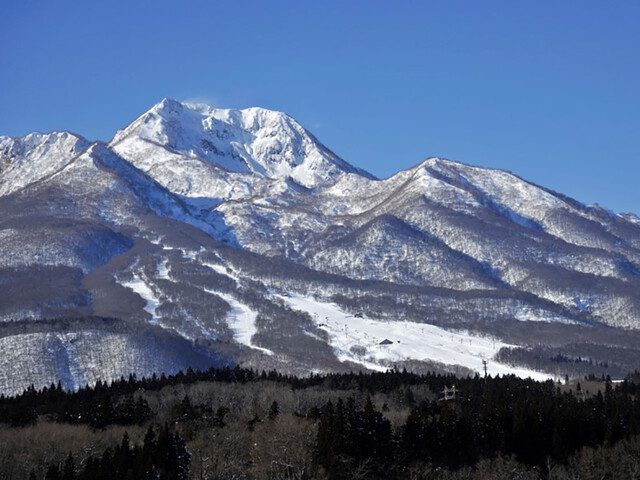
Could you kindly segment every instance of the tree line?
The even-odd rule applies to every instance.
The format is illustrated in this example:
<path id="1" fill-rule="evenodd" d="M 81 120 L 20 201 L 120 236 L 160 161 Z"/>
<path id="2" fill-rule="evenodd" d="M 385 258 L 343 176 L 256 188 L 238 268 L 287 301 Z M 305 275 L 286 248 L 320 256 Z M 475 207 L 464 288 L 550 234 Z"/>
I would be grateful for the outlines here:
<path id="1" fill-rule="evenodd" d="M 0 478 L 65 479 L 159 478 L 163 479 L 204 478 L 389 478 L 491 478 L 486 471 L 523 471 L 521 478 L 562 478 L 560 472 L 590 468 L 589 455 L 610 458 L 623 453 L 640 438 L 640 373 L 636 372 L 618 385 L 602 378 L 599 390 L 571 392 L 551 381 L 539 382 L 510 376 L 481 378 L 436 374 L 418 374 L 397 370 L 369 373 L 337 373 L 300 378 L 269 371 L 225 367 L 138 379 L 134 376 L 107 384 L 102 381 L 74 392 L 64 391 L 59 384 L 38 390 L 31 387 L 16 397 L 0 397 L 0 446 L 15 445 L 19 437 L 44 428 L 84 428 L 94 443 L 90 448 L 56 446 L 59 452 L 52 461 L 50 454 L 44 455 L 32 472 L 3 477 L 2 466 L 16 465 L 0 447 Z M 623 468 L 640 468 L 640 456 L 627 455 L 623 461 L 602 461 L 599 472 L 611 475 Z M 447 401 L 441 394 L 445 387 L 456 386 L 456 395 Z M 40 440 L 38 435 L 32 442 L 23 448 L 34 450 Z M 95 438 L 112 438 L 96 445 Z"/>

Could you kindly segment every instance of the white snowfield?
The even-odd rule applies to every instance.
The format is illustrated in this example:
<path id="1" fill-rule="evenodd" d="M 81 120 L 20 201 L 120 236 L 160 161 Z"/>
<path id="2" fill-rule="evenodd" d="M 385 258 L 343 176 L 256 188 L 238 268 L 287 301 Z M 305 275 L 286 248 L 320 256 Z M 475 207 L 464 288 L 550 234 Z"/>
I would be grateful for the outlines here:
<path id="1" fill-rule="evenodd" d="M 239 277 L 234 271 L 234 270 L 226 266 L 220 264 L 216 264 L 204 262 L 203 261 L 202 265 L 210 268 L 220 275 L 226 276 L 232 279 L 237 283 L 239 282 Z"/>
<path id="2" fill-rule="evenodd" d="M 541 381 L 553 379 L 552 375 L 499 363 L 491 360 L 500 348 L 510 346 L 494 338 L 474 335 L 467 332 L 451 331 L 432 325 L 412 322 L 396 322 L 356 317 L 343 311 L 334 303 L 321 302 L 312 298 L 298 295 L 277 297 L 288 303 L 293 309 L 309 312 L 317 326 L 329 332 L 330 342 L 337 357 L 342 361 L 352 361 L 373 370 L 385 371 L 388 367 L 388 362 L 407 360 L 417 360 L 434 361 L 447 365 L 460 365 L 479 373 L 483 372 L 483 359 L 488 362 L 488 374 L 493 375 L 513 374 L 523 378 L 529 377 Z M 386 341 L 391 341 L 386 345 L 380 345 Z"/>

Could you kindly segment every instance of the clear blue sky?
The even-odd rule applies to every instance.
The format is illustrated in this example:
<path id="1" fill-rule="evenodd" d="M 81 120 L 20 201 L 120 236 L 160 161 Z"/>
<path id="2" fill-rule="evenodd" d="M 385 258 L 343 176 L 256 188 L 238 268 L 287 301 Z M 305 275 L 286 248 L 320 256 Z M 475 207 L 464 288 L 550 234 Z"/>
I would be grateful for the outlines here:
<path id="1" fill-rule="evenodd" d="M 288 112 L 344 159 L 383 178 L 431 155 L 472 164 L 508 169 L 532 181 L 570 195 L 586 203 L 597 202 L 616 211 L 640 213 L 640 1 L 456 1 L 452 2 L 366 1 L 173 1 L 123 2 L 0 0 L 0 134 L 19 136 L 31 131 L 72 130 L 91 139 L 108 140 L 116 131 L 165 96 L 183 100 L 200 100 L 219 107 L 259 106 Z"/>

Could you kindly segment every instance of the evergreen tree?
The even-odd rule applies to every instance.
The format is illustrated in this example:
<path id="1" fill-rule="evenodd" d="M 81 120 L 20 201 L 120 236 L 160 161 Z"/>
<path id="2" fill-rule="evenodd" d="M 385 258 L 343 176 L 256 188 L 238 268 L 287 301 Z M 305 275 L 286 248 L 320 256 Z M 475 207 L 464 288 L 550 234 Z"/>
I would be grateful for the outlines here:
<path id="1" fill-rule="evenodd" d="M 268 412 L 268 418 L 273 421 L 277 418 L 280 412 L 280 408 L 277 402 L 277 401 L 274 400 L 271 405 Z"/>
<path id="2" fill-rule="evenodd" d="M 146 400 L 141 396 L 139 396 L 136 401 L 133 413 L 132 419 L 132 424 L 142 425 L 145 421 L 153 416 L 153 413 Z"/>
<path id="3" fill-rule="evenodd" d="M 228 407 L 223 406 L 219 406 L 216 412 L 214 421 L 215 425 L 221 427 L 225 426 L 224 419 L 224 418 L 229 411 Z"/>

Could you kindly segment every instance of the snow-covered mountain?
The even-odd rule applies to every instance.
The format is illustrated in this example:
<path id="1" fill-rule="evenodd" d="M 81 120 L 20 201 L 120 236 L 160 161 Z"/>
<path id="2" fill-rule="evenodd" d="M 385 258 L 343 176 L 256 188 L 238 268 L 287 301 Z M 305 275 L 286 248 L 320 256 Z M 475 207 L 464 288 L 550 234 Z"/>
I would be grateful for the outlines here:
<path id="1" fill-rule="evenodd" d="M 281 369 L 302 374 L 314 371 L 402 366 L 412 369 L 479 371 L 485 358 L 492 372 L 548 377 L 561 374 L 605 371 L 616 376 L 640 363 L 640 223 L 635 215 L 617 215 L 597 206 L 588 206 L 503 171 L 470 166 L 434 157 L 382 181 L 340 159 L 288 115 L 263 109 L 227 110 L 164 99 L 116 134 L 109 143 L 91 142 L 71 133 L 31 134 L 21 138 L 0 137 L 0 388 L 0 393 L 16 393 L 33 382 L 39 386 L 61 379 L 70 389 L 99 378 L 110 379 L 134 371 L 141 374 L 222 363 Z"/>
<path id="2" fill-rule="evenodd" d="M 202 197 L 228 199 L 250 196 L 253 192 L 251 186 L 257 179 L 279 180 L 290 179 L 300 185 L 310 188 L 331 184 L 345 172 L 351 172 L 368 175 L 346 163 L 321 144 L 306 130 L 287 114 L 258 108 L 239 110 L 217 109 L 206 105 L 182 103 L 166 98 L 116 134 L 109 146 L 118 154 L 174 192 L 189 197 Z"/>
<path id="3" fill-rule="evenodd" d="M 67 132 L 54 132 L 45 135 L 40 133 L 34 132 L 22 138 L 15 138 L 0 136 L 0 195 L 5 195 L 21 188 L 50 174 L 63 167 L 76 156 L 83 152 L 89 144 L 87 140 L 77 135 Z"/>

